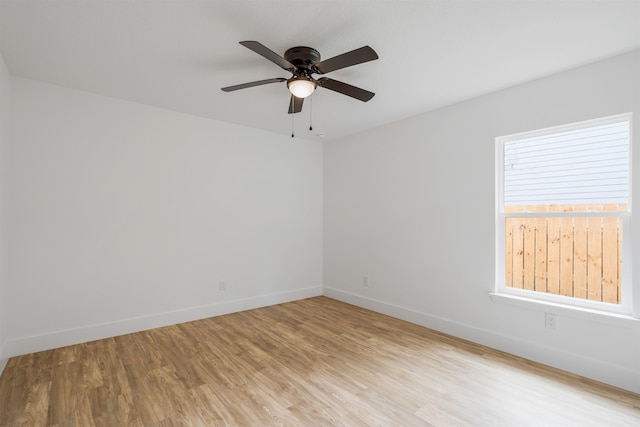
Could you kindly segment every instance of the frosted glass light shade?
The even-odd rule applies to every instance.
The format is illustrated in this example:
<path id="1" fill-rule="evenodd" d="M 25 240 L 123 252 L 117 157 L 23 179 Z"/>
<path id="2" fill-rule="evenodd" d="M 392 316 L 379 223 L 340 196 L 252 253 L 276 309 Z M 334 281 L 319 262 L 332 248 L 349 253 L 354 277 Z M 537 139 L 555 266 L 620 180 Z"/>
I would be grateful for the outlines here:
<path id="1" fill-rule="evenodd" d="M 302 78 L 300 78 L 293 80 L 289 81 L 287 85 L 291 93 L 298 98 L 306 98 L 314 92 L 316 85 L 313 81 Z"/>

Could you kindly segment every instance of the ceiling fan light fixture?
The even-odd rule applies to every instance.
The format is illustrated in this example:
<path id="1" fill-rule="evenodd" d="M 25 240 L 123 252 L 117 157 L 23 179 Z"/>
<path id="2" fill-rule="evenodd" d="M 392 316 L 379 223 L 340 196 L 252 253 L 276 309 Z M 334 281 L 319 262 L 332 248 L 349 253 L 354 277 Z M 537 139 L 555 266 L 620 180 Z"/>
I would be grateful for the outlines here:
<path id="1" fill-rule="evenodd" d="M 287 86 L 290 91 L 295 97 L 300 98 L 305 98 L 309 96 L 313 93 L 316 88 L 316 83 L 304 76 L 299 76 L 299 77 L 292 79 L 287 82 Z"/>
<path id="2" fill-rule="evenodd" d="M 297 46 L 289 49 L 281 56 L 257 41 L 241 41 L 240 44 L 275 64 L 292 75 L 289 79 L 282 77 L 260 80 L 221 88 L 222 91 L 227 92 L 275 83 L 287 82 L 287 87 L 291 94 L 289 104 L 288 113 L 293 114 L 301 112 L 305 98 L 310 96 L 319 87 L 336 92 L 364 102 L 368 101 L 376 94 L 374 93 L 328 77 L 322 77 L 316 80 L 311 75 L 316 74 L 323 74 L 371 61 L 379 59 L 377 53 L 368 45 L 321 61 L 321 55 L 316 49 L 305 46 Z"/>

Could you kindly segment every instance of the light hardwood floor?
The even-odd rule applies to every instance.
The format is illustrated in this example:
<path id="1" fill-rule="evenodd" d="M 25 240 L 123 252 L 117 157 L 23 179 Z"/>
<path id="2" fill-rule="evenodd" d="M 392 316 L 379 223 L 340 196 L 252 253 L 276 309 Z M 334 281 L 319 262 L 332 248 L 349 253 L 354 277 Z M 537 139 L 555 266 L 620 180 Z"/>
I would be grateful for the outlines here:
<path id="1" fill-rule="evenodd" d="M 319 297 L 11 358 L 0 380 L 0 426 L 330 426 L 640 426 L 640 395 L 617 389 L 324 297 Z"/>

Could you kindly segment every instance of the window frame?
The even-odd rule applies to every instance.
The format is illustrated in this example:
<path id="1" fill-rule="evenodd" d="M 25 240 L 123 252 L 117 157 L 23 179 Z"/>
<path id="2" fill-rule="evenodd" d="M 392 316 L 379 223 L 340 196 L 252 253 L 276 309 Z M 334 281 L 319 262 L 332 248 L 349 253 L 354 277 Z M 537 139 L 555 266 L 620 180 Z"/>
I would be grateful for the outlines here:
<path id="1" fill-rule="evenodd" d="M 634 315 L 634 298 L 633 293 L 631 247 L 632 235 L 630 226 L 632 211 L 632 157 L 633 117 L 632 112 L 605 117 L 502 136 L 495 138 L 496 164 L 496 216 L 496 278 L 494 292 L 499 295 L 510 296 L 544 303 L 553 304 L 621 315 Z M 627 120 L 629 127 L 629 190 L 628 211 L 624 212 L 620 211 L 610 212 L 605 211 L 595 212 L 504 212 L 504 145 L 506 141 L 582 129 L 595 126 L 614 123 Z M 510 217 L 536 218 L 591 217 L 604 218 L 608 217 L 621 218 L 622 224 L 622 282 L 620 286 L 621 304 L 615 304 L 510 287 L 506 286 L 506 268 L 505 264 L 506 250 L 506 220 Z"/>

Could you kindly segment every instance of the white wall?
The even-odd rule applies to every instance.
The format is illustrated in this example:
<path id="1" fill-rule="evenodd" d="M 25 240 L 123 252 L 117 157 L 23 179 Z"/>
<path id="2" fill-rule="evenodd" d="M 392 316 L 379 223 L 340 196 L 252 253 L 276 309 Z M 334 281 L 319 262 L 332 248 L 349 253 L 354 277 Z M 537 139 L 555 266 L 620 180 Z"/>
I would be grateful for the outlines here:
<path id="1" fill-rule="evenodd" d="M 11 262 L 9 300 L 9 356 L 203 317 L 322 294 L 322 144 L 306 141 L 23 79 L 12 77 L 12 162 L 10 181 L 9 206 Z M 219 291 L 219 281 L 226 282 L 226 291 Z"/>
<path id="2" fill-rule="evenodd" d="M 488 297 L 495 284 L 495 137 L 525 131 L 628 112 L 634 112 L 634 151 L 640 153 L 640 50 L 632 53 L 478 98 L 352 137 L 324 144 L 324 272 L 325 294 L 447 332 L 625 388 L 640 392 L 640 321 L 614 321 L 606 317 L 547 307 L 519 306 L 496 303 Z M 625 259 L 640 269 L 640 216 L 635 214 L 632 225 L 635 252 Z M 558 330 L 544 329 L 544 310 L 558 312 Z M 634 199 L 640 201 L 640 173 L 634 173 Z M 640 171 L 640 155 L 635 155 L 634 170 Z M 369 277 L 369 287 L 363 286 L 363 276 Z"/>
<path id="3" fill-rule="evenodd" d="M 6 364 L 8 357 L 5 346 L 8 339 L 8 303 L 7 256 L 7 211 L 8 201 L 6 197 L 7 187 L 8 147 L 9 143 L 10 131 L 9 125 L 10 119 L 10 75 L 3 58 L 0 53 L 0 373 Z"/>

